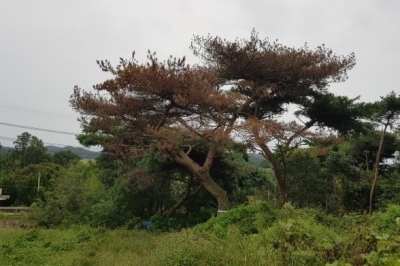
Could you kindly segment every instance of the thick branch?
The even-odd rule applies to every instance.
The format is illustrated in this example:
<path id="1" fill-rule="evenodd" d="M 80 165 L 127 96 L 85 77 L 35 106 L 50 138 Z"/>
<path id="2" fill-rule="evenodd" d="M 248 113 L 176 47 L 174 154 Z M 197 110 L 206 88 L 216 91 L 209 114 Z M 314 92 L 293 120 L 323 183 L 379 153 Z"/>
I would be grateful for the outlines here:
<path id="1" fill-rule="evenodd" d="M 209 150 L 207 156 L 203 165 L 203 168 L 205 168 L 205 170 L 209 171 L 212 165 L 214 158 L 216 154 L 216 150 L 217 150 L 215 145 L 213 145 Z"/>
<path id="2" fill-rule="evenodd" d="M 171 102 L 171 103 L 167 106 L 162 118 L 158 124 L 156 128 L 156 131 L 160 130 L 161 127 L 165 124 L 167 117 L 167 116 L 169 112 L 173 107 L 173 105 L 174 105 L 172 101 Z"/>

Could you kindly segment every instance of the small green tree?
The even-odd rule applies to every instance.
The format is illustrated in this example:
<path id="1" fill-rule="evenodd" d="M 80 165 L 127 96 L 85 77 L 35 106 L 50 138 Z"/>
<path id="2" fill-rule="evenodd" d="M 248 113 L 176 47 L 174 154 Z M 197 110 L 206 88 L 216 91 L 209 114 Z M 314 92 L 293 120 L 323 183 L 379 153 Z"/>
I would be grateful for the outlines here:
<path id="1" fill-rule="evenodd" d="M 66 167 L 79 161 L 80 159 L 80 157 L 76 154 L 71 151 L 72 150 L 69 150 L 65 151 L 60 151 L 53 154 L 53 162 L 56 164 Z"/>
<path id="2" fill-rule="evenodd" d="M 367 124 L 364 128 L 361 133 L 352 135 L 337 146 L 339 150 L 347 153 L 353 156 L 354 160 L 357 162 L 357 166 L 364 170 L 368 171 L 372 171 L 374 167 L 377 157 L 377 151 L 378 151 L 381 138 L 381 134 L 374 128 Z M 385 136 L 385 140 L 382 147 L 379 160 L 380 160 L 380 165 L 379 167 L 381 171 L 385 166 L 382 162 L 391 159 L 395 159 L 395 152 L 399 149 L 400 139 L 394 134 L 390 132 L 386 132 Z"/>
<path id="3" fill-rule="evenodd" d="M 11 151 L 11 156 L 14 160 L 15 168 L 22 168 L 27 166 L 31 164 L 37 164 L 49 162 L 51 161 L 51 155 L 47 151 L 44 145 L 43 141 L 27 132 L 25 132 L 17 136 L 17 140 L 14 141 L 15 149 Z"/>
<path id="4" fill-rule="evenodd" d="M 31 164 L 21 169 L 19 169 L 13 172 L 12 177 L 17 194 L 15 195 L 11 195 L 15 200 L 15 205 L 21 205 L 30 206 L 34 201 L 43 196 L 43 193 L 47 190 L 52 189 L 56 181 L 65 173 L 63 169 L 58 165 L 51 163 L 44 163 L 42 164 Z"/>
<path id="5" fill-rule="evenodd" d="M 379 165 L 382 152 L 384 144 L 386 134 L 388 130 L 394 127 L 399 120 L 400 116 L 400 96 L 393 91 L 385 96 L 380 98 L 382 99 L 373 103 L 368 103 L 363 105 L 363 110 L 367 119 L 376 127 L 381 127 L 381 136 L 378 149 L 373 171 L 374 175 L 373 181 L 371 186 L 369 202 L 369 212 L 371 215 L 373 211 L 374 195 L 376 186 L 378 181 L 379 173 Z"/>

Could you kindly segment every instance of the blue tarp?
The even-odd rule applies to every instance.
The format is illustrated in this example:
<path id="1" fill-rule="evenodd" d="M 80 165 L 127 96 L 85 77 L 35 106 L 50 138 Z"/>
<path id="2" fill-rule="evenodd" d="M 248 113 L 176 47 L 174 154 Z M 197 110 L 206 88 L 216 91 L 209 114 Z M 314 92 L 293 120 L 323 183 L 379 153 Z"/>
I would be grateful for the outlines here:
<path id="1" fill-rule="evenodd" d="M 153 223 L 150 221 L 143 221 L 142 224 L 143 229 L 147 230 L 147 228 L 148 230 L 150 226 L 151 227 Z"/>

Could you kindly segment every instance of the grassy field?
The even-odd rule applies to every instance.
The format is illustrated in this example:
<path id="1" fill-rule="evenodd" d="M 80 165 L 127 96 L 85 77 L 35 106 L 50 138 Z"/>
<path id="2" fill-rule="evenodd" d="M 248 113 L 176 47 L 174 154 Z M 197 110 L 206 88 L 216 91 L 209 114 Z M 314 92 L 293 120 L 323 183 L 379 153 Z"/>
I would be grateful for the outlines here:
<path id="1" fill-rule="evenodd" d="M 0 228 L 0 266 L 25 265 L 88 265 L 157 265 L 163 266 L 174 265 L 267 265 L 288 266 L 315 265 L 338 266 L 378 265 L 395 266 L 400 265 L 400 206 L 391 206 L 386 213 L 378 213 L 373 216 L 352 214 L 339 217 L 325 215 L 321 211 L 309 209 L 295 209 L 290 207 L 277 210 L 256 204 L 235 209 L 221 216 L 215 217 L 197 227 L 177 232 L 153 232 L 138 230 L 92 228 L 84 226 L 71 227 L 67 229 L 13 228 Z"/>
<path id="2" fill-rule="evenodd" d="M 85 227 L 78 227 L 66 229 L 22 229 L 4 228 L 0 229 L 0 266 L 19 265 L 55 265 L 59 266 L 68 265 L 84 266 L 95 265 L 104 266 L 117 265 L 125 266 L 127 265 L 208 265 L 209 259 L 205 258 L 207 262 L 206 264 L 198 256 L 198 264 L 193 262 L 200 253 L 194 254 L 188 250 L 198 247 L 199 251 L 208 249 L 205 245 L 209 241 L 199 238 L 191 233 L 184 231 L 177 233 L 154 233 L 136 230 L 114 230 L 96 229 Z M 188 254 L 184 254 L 187 247 Z M 234 265 L 246 265 L 244 264 L 230 264 Z M 204 252 L 205 256 L 210 252 Z M 216 261 L 217 265 L 221 262 Z"/>
<path id="3" fill-rule="evenodd" d="M 114 230 L 95 229 L 84 227 L 66 229 L 50 229 L 46 230 L 40 229 L 14 229 L 6 228 L 0 229 L 0 245 L 1 249 L 0 260 L 1 265 L 109 265 L 157 265 L 155 252 L 159 247 L 174 238 L 173 234 L 155 234 L 142 231 Z"/>
<path id="4" fill-rule="evenodd" d="M 246 257 L 253 247 L 252 245 L 245 249 L 246 237 L 237 235 L 235 241 L 224 239 L 219 239 L 210 235 L 204 237 L 188 231 L 182 231 L 178 233 L 153 233 L 144 231 L 114 230 L 95 229 L 84 227 L 50 230 L 36 229 L 0 229 L 0 262 L 1 266 L 16 265 L 56 265 L 60 266 L 65 265 L 119 265 L 123 266 L 130 265 L 263 265 L 274 265 L 271 260 L 259 261 L 261 264 L 253 264 L 254 258 L 250 260 Z"/>

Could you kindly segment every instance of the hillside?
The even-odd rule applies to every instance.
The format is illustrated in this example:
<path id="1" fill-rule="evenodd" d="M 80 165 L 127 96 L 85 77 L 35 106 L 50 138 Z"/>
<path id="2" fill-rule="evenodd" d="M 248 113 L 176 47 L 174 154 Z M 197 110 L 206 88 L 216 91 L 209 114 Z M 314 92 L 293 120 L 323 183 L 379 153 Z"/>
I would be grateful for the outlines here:
<path id="1" fill-rule="evenodd" d="M 80 158 L 85 159 L 96 159 L 100 154 L 100 152 L 96 152 L 88 150 L 83 148 L 79 148 L 70 146 L 62 147 L 50 146 L 46 146 L 47 149 L 49 153 L 53 154 L 60 151 L 65 151 L 70 150 L 74 153 L 78 155 Z M 0 153 L 5 153 L 14 148 L 8 147 L 4 147 L 4 146 L 0 149 Z"/>
<path id="2" fill-rule="evenodd" d="M 96 159 L 100 154 L 100 152 L 96 152 L 92 151 L 82 148 L 74 147 L 70 146 L 62 147 L 50 146 L 46 146 L 48 152 L 52 154 L 61 151 L 65 151 L 70 150 L 74 153 L 81 157 L 83 159 Z"/>
<path id="3" fill-rule="evenodd" d="M 271 166 L 270 162 L 266 160 L 263 156 L 264 155 L 253 153 L 248 153 L 248 163 L 255 166 L 263 168 L 270 168 Z"/>
<path id="4" fill-rule="evenodd" d="M 83 159 L 96 159 L 100 154 L 100 152 L 96 152 L 81 148 L 69 146 L 64 147 L 50 146 L 46 146 L 47 149 L 49 153 L 53 154 L 57 152 L 62 151 L 70 150 L 74 153 L 76 154 Z M 271 166 L 269 162 L 260 154 L 252 153 L 248 153 L 248 163 L 255 166 L 263 168 L 270 168 Z M 5 153 L 14 148 L 10 147 L 3 146 L 0 150 L 0 153 Z"/>

